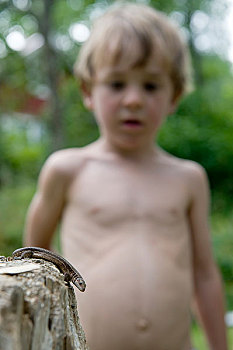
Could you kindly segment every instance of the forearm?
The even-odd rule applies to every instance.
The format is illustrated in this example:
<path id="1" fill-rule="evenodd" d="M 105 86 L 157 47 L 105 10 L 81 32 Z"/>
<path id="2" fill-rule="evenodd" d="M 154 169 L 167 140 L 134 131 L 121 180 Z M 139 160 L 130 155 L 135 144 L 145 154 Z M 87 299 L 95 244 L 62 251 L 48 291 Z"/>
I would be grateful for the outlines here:
<path id="1" fill-rule="evenodd" d="M 56 152 L 47 160 L 40 174 L 38 184 L 37 191 L 33 198 L 28 211 L 26 220 L 24 238 L 24 244 L 28 246 L 38 246 L 46 249 L 50 249 L 54 233 L 62 215 L 66 200 L 67 188 L 69 185 L 70 178 L 67 174 L 67 168 L 64 164 L 66 157 L 61 156 L 62 152 Z"/>
<path id="2" fill-rule="evenodd" d="M 54 235 L 50 232 L 49 231 L 46 235 L 47 229 L 47 228 L 42 226 L 42 225 L 39 226 L 35 225 L 34 227 L 33 223 L 30 223 L 30 225 L 25 227 L 24 238 L 24 246 L 31 246 L 44 248 L 50 250 L 51 248 L 52 236 Z"/>
<path id="3" fill-rule="evenodd" d="M 47 207 L 42 204 L 36 195 L 30 206 L 27 216 L 25 225 L 24 238 L 24 246 L 36 246 L 41 247 L 47 249 L 51 249 L 51 244 L 53 235 L 56 228 L 57 221 Z"/>
<path id="4" fill-rule="evenodd" d="M 50 250 L 51 248 L 51 242 L 52 240 L 48 238 L 48 237 L 52 236 L 49 234 L 46 238 L 45 231 L 43 231 L 43 235 L 40 234 L 40 227 L 38 230 L 38 225 L 36 229 L 33 229 L 33 225 L 32 224 L 30 231 L 26 226 L 24 234 L 24 242 L 23 240 L 24 246 L 40 247 L 43 248 Z"/>
<path id="5" fill-rule="evenodd" d="M 224 300 L 223 296 L 221 279 L 217 269 L 214 269 L 210 276 L 204 276 L 198 279 L 195 292 L 196 294 L 196 299 L 202 324 L 206 334 L 209 344 L 211 350 L 227 350 L 226 329 L 224 319 Z"/>

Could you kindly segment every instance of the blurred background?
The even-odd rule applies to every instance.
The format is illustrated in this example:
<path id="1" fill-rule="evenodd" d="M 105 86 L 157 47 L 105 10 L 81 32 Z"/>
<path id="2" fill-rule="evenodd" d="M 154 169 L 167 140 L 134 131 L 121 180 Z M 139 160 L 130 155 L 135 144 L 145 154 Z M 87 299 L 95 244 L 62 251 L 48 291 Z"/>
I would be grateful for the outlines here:
<path id="1" fill-rule="evenodd" d="M 57 149 L 85 145 L 98 137 L 98 131 L 93 117 L 83 106 L 78 85 L 73 76 L 73 65 L 82 43 L 88 38 L 91 21 L 102 13 L 113 1 L 69 0 L 0 0 L 0 255 L 10 255 L 13 250 L 21 246 L 24 222 L 27 209 L 36 187 L 36 183 L 41 166 L 50 153 Z M 193 159 L 204 166 L 208 174 L 212 193 L 211 222 L 214 252 L 223 277 L 228 311 L 233 310 L 233 205 L 232 201 L 233 189 L 233 62 L 233 0 L 140 0 L 165 12 L 181 26 L 183 34 L 189 43 L 194 71 L 194 91 L 182 100 L 176 114 L 169 118 L 161 130 L 159 137 L 159 144 L 168 151 L 179 157 Z M 196 343 L 200 350 L 207 349 L 198 328 L 194 327 L 193 331 Z M 232 323 L 230 312 L 227 319 L 229 327 Z M 230 328 L 228 337 L 232 337 Z"/>

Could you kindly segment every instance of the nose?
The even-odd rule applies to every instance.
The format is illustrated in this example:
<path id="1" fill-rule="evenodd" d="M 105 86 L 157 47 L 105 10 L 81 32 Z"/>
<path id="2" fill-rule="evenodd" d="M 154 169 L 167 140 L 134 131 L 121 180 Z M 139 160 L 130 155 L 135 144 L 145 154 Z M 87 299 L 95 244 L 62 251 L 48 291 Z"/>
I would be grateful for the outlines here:
<path id="1" fill-rule="evenodd" d="M 123 99 L 124 106 L 131 109 L 137 109 L 142 107 L 143 101 L 143 93 L 140 88 L 141 87 L 133 86 L 128 86 L 125 92 Z"/>

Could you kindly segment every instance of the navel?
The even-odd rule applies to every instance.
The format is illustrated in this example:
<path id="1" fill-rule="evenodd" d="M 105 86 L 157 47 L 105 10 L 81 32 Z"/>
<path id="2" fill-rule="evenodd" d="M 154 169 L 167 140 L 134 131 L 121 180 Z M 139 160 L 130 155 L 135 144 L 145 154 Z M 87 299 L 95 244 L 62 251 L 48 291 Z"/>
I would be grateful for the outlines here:
<path id="1" fill-rule="evenodd" d="M 136 327 L 139 331 L 143 332 L 149 329 L 150 325 L 149 321 L 145 318 L 141 318 L 137 321 L 136 326 Z"/>

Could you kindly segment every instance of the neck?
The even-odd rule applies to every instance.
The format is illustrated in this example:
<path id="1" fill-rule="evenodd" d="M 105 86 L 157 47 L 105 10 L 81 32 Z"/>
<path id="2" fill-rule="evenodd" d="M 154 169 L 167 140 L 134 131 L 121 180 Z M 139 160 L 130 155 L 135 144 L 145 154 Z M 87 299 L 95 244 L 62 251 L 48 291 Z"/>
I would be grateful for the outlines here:
<path id="1" fill-rule="evenodd" d="M 160 152 L 161 151 L 159 146 L 153 143 L 144 147 L 127 148 L 121 147 L 112 143 L 108 142 L 105 138 L 100 138 L 97 142 L 101 150 L 107 153 L 111 153 L 122 158 L 134 160 L 149 160 L 157 156 Z"/>

